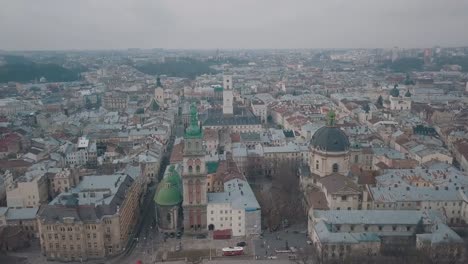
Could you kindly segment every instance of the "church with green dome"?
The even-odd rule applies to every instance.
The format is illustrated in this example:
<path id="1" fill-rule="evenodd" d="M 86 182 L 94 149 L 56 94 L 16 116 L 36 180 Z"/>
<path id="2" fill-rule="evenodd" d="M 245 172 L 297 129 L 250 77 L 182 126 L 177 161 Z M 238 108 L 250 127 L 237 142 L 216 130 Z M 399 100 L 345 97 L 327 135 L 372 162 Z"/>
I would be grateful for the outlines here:
<path id="1" fill-rule="evenodd" d="M 156 217 L 159 229 L 164 232 L 176 232 L 180 226 L 182 221 L 181 214 L 181 204 L 183 200 L 182 192 L 181 179 L 179 171 L 181 167 L 173 165 L 167 168 L 163 180 L 159 183 L 158 188 L 154 197 L 154 201 L 156 208 Z"/>

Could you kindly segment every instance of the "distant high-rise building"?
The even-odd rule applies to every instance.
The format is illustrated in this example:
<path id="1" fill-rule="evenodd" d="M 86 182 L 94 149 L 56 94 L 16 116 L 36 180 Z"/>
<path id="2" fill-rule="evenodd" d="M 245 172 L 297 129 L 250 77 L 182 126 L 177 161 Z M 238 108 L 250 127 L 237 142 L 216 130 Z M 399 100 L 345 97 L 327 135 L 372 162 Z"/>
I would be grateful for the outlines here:
<path id="1" fill-rule="evenodd" d="M 425 65 L 429 65 L 431 63 L 432 59 L 432 50 L 430 48 L 426 48 L 424 51 L 424 63 Z"/>
<path id="2" fill-rule="evenodd" d="M 392 62 L 396 61 L 399 57 L 399 49 L 396 45 L 392 50 L 391 58 Z"/>
<path id="3" fill-rule="evenodd" d="M 233 93 L 232 89 L 233 89 L 232 75 L 228 74 L 224 74 L 223 77 L 223 89 L 224 87 L 223 94 L 223 114 L 226 115 L 232 115 L 233 113 Z"/>

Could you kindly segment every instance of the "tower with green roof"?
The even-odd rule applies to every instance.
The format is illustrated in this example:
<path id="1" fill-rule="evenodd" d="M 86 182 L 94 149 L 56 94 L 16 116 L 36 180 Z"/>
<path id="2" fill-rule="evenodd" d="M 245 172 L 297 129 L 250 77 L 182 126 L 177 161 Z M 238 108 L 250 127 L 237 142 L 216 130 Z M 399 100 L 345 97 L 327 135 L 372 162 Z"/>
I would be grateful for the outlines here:
<path id="1" fill-rule="evenodd" d="M 206 182 L 206 177 L 205 152 L 203 145 L 203 132 L 198 121 L 198 112 L 195 104 L 193 103 L 190 109 L 190 125 L 185 129 L 184 140 L 183 167 L 182 177 L 183 195 L 183 200 L 182 204 L 184 219 L 184 233 L 204 233 L 207 231 L 206 224 L 207 191 Z"/>
<path id="2" fill-rule="evenodd" d="M 153 200 L 154 200 L 156 207 L 156 217 L 158 224 L 159 229 L 165 232 L 173 232 L 177 231 L 180 225 L 180 216 L 179 218 L 180 207 L 183 199 L 182 195 L 181 182 L 181 178 L 174 165 L 171 165 L 166 171 L 165 176 L 159 184 Z"/>

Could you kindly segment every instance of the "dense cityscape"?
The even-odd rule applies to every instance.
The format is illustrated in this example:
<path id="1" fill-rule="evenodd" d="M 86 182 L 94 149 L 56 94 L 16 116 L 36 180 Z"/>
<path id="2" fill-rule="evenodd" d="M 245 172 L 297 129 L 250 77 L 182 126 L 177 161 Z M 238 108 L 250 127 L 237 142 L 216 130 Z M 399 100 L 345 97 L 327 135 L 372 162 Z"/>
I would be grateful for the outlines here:
<path id="1" fill-rule="evenodd" d="M 468 62 L 468 48 L 432 48 L 405 50 L 396 47 L 392 49 L 356 50 L 149 50 L 42 52 L 2 52 L 1 66 L 4 82 L 1 86 L 0 199 L 1 248 L 6 261 L 33 263 L 106 260 L 110 263 L 153 263 L 157 261 L 209 261 L 240 258 L 239 263 L 249 260 L 275 262 L 328 263 L 370 260 L 392 263 L 394 255 L 407 261 L 463 263 L 466 252 L 466 223 L 468 219 L 468 154 L 467 67 L 446 62 Z M 74 80 L 59 80 L 67 75 Z M 7 74 L 14 68 L 19 74 Z"/>
<path id="2" fill-rule="evenodd" d="M 468 37 L 466 33 L 468 1 L 401 0 L 385 1 L 299 0 L 288 1 L 142 0 L 58 1 L 0 0 L 0 264 L 86 263 L 91 264 L 271 264 L 468 264 Z"/>

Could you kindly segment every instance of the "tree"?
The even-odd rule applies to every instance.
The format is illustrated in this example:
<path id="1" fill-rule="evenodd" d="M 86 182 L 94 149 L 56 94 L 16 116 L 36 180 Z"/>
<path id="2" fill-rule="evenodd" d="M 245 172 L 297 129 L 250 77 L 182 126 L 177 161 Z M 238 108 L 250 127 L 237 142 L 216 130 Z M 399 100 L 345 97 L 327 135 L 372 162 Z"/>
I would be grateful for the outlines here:
<path id="1" fill-rule="evenodd" d="M 382 107 L 383 105 L 383 98 L 380 94 L 379 96 L 376 103 L 377 103 L 378 106 Z"/>

